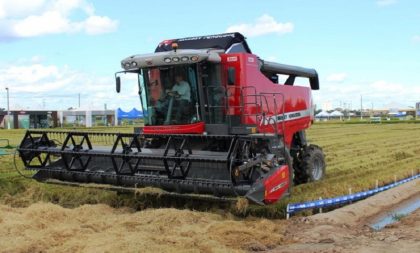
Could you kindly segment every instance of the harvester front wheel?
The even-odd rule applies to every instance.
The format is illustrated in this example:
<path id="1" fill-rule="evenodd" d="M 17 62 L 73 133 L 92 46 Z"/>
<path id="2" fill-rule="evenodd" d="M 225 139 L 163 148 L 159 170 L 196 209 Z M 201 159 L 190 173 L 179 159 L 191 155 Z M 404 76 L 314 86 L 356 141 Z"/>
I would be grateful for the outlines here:
<path id="1" fill-rule="evenodd" d="M 317 181 L 321 180 L 324 176 L 326 167 L 325 158 L 322 150 L 318 145 L 311 145 L 303 147 L 301 152 L 299 153 L 297 161 L 293 164 L 295 165 L 294 170 L 294 184 L 296 185 L 309 182 Z"/>

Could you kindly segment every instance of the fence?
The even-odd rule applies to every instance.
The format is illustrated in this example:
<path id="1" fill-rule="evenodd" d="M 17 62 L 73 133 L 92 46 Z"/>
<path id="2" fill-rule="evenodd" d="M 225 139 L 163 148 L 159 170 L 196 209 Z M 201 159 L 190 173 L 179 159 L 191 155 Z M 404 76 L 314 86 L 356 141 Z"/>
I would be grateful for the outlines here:
<path id="1" fill-rule="evenodd" d="M 287 218 L 289 218 L 291 214 L 304 210 L 308 209 L 323 208 L 345 204 L 346 204 L 366 198 L 380 192 L 387 190 L 416 179 L 420 177 L 420 173 L 407 178 L 381 187 L 377 187 L 374 189 L 366 191 L 345 195 L 340 196 L 332 198 L 322 199 L 318 200 L 299 203 L 289 203 L 287 206 Z"/>

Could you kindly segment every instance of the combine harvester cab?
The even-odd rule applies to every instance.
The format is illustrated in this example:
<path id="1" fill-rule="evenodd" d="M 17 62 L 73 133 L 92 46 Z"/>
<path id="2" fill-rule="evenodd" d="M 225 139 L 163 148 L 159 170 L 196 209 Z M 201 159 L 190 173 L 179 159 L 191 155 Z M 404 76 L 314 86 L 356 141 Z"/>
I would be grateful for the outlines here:
<path id="1" fill-rule="evenodd" d="M 146 123 L 133 134 L 28 130 L 18 150 L 26 168 L 37 171 L 33 178 L 42 181 L 58 180 L 66 182 L 106 184 L 122 187 L 158 187 L 170 192 L 208 194 L 219 196 L 245 196 L 257 204 L 269 204 L 275 202 L 288 193 L 292 184 L 321 180 L 325 171 L 324 155 L 319 147 L 307 144 L 304 131 L 312 124 L 314 111 L 310 89 L 319 89 L 318 75 L 315 70 L 265 61 L 252 54 L 243 36 L 238 33 L 203 36 L 162 41 L 152 54 L 129 56 L 121 62 L 123 70 L 115 73 L 117 93 L 121 88 L 121 75 L 134 75 L 138 78 L 139 94 Z M 296 77 L 309 78 L 310 87 L 294 86 Z M 286 75 L 287 79 L 283 84 L 279 84 L 278 75 Z"/>

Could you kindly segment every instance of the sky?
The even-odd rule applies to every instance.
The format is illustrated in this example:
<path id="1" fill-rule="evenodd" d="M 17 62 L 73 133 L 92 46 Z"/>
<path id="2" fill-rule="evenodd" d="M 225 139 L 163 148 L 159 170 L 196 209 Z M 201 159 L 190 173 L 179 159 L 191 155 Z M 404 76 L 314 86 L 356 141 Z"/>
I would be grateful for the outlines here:
<path id="1" fill-rule="evenodd" d="M 363 108 L 411 107 L 420 101 L 420 1 L 412 0 L 316 0 L 299 0 L 291 1 L 271 0 L 249 1 L 231 0 L 193 1 L 179 0 L 175 1 L 49 0 L 0 0 L 0 108 L 7 108 L 5 87 L 9 88 L 10 109 L 44 109 L 59 110 L 79 107 L 79 93 L 81 108 L 90 109 L 141 108 L 134 82 L 123 82 L 122 93 L 115 93 L 114 73 L 121 70 L 120 60 L 133 54 L 152 53 L 160 40 L 237 31 L 244 34 L 253 53 L 266 60 L 316 69 L 320 77 L 320 90 L 312 92 L 318 108 L 328 108 L 343 107 L 358 110 L 362 96 Z"/>

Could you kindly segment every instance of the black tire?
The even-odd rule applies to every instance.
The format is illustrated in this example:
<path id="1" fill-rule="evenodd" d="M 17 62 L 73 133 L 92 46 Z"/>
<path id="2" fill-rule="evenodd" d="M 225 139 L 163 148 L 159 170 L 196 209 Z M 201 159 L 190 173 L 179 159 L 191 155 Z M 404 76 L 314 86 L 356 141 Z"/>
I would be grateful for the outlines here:
<path id="1" fill-rule="evenodd" d="M 311 182 L 318 181 L 322 179 L 325 175 L 326 166 L 325 159 L 322 149 L 316 145 L 308 145 L 310 146 L 305 146 L 299 154 L 294 164 L 294 184 L 296 185 Z"/>

